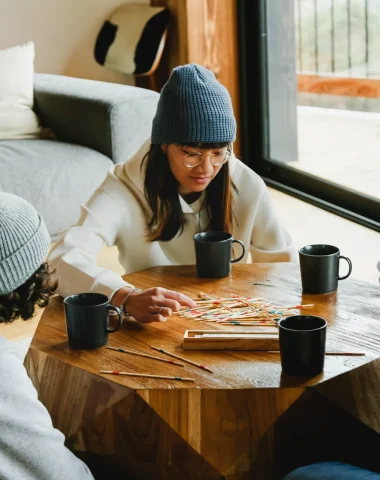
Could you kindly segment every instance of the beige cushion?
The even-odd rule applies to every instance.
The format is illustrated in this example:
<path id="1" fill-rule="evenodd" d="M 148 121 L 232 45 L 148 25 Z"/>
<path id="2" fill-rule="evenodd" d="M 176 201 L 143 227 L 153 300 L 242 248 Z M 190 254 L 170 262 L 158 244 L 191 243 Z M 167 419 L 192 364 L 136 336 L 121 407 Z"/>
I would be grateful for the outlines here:
<path id="1" fill-rule="evenodd" d="M 34 64 L 34 44 L 30 42 L 24 45 L 17 46 L 4 50 L 0 50 L 0 140 L 9 139 L 14 139 L 35 138 L 39 136 L 40 130 L 38 119 L 36 115 L 33 111 L 33 86 Z"/>

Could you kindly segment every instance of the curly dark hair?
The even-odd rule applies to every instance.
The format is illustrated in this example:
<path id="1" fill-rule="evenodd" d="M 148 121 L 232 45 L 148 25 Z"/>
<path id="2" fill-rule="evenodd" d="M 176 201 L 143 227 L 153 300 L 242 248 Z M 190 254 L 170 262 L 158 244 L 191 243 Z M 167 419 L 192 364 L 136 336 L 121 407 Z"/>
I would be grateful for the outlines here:
<path id="1" fill-rule="evenodd" d="M 25 283 L 9 294 L 0 295 L 0 323 L 5 323 L 12 322 L 20 317 L 24 320 L 31 318 L 34 314 L 36 305 L 40 307 L 47 307 L 50 297 L 57 291 L 58 285 L 58 280 L 52 280 L 51 276 L 54 271 L 47 263 L 43 263 L 38 269 Z"/>

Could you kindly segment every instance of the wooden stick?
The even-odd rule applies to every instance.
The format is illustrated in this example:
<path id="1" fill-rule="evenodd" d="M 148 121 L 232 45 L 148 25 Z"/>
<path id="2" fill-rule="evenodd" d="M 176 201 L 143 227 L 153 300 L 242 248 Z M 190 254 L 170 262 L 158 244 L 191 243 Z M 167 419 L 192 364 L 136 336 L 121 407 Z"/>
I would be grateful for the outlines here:
<path id="1" fill-rule="evenodd" d="M 206 332 L 204 334 L 200 333 L 195 337 L 198 338 L 205 337 L 209 338 L 216 335 L 217 336 L 231 335 L 232 334 L 237 335 L 241 335 L 243 339 L 245 335 L 269 335 L 273 334 L 278 336 L 278 332 L 258 331 L 240 332 L 234 331 L 230 332 L 221 330 L 215 330 L 212 334 L 208 331 L 204 331 Z M 273 353 L 275 352 L 271 352 L 269 353 Z"/>
<path id="2" fill-rule="evenodd" d="M 261 326 L 265 327 L 267 326 L 272 327 L 277 325 L 274 323 L 268 324 L 270 323 L 252 322 L 246 322 L 230 321 L 232 322 L 227 321 L 225 322 L 220 322 L 217 324 L 223 325 L 227 325 L 246 326 Z"/>
<path id="3" fill-rule="evenodd" d="M 179 317 L 180 316 L 185 316 L 188 314 L 190 314 L 195 311 L 198 312 L 209 311 L 214 304 L 214 302 L 212 303 L 208 304 L 210 305 L 196 307 L 191 309 L 187 308 L 186 310 L 181 310 L 177 313 Z M 220 308 L 221 307 L 217 308 L 220 309 Z"/>
<path id="4" fill-rule="evenodd" d="M 314 307 L 314 304 L 303 304 L 305 305 L 299 304 L 301 305 L 286 306 L 282 306 L 274 305 L 273 308 L 277 309 L 286 310 L 297 309 L 306 308 L 310 308 Z"/>
<path id="5" fill-rule="evenodd" d="M 247 332 L 248 331 L 232 330 L 202 330 L 200 334 L 211 334 L 209 333 L 216 334 L 240 334 L 244 336 L 245 335 L 254 334 L 259 332 L 262 330 L 254 330 Z M 264 333 L 266 334 L 271 333 L 278 333 L 276 332 L 269 332 L 265 331 Z"/>
<path id="6" fill-rule="evenodd" d="M 236 317 L 230 318 L 228 317 L 224 319 L 220 319 L 215 322 L 222 325 L 225 322 L 242 322 L 240 323 L 250 322 L 248 323 L 255 322 L 265 324 L 277 324 L 275 320 L 269 320 L 265 318 L 260 318 L 252 317 L 248 316 L 248 317 L 243 316 L 241 317 Z"/>
<path id="7" fill-rule="evenodd" d="M 100 370 L 100 373 L 107 374 L 117 375 L 132 376 L 136 377 L 153 378 L 166 379 L 182 381 L 194 382 L 196 380 L 195 379 L 183 377 L 164 376 L 162 375 L 144 374 L 140 374 L 128 372 L 118 371 L 114 371 Z"/>
<path id="8" fill-rule="evenodd" d="M 199 313 L 198 313 L 192 314 L 196 316 L 203 315 L 210 315 L 214 312 L 219 311 L 222 309 L 221 306 L 219 306 L 216 308 L 202 307 L 198 309 L 194 309 L 196 313 L 197 312 L 201 312 Z"/>
<path id="9" fill-rule="evenodd" d="M 140 352 L 136 352 L 119 348 L 118 348 L 107 346 L 107 349 L 138 356 L 149 358 L 167 363 L 173 364 L 179 366 L 184 367 L 184 364 L 172 360 L 168 360 L 157 356 L 155 356 Z"/>
<path id="10" fill-rule="evenodd" d="M 255 312 L 260 313 L 265 317 L 269 319 L 270 321 L 271 317 L 270 317 L 257 306 L 256 306 L 254 302 L 244 301 L 242 303 L 247 306 L 250 306 Z"/>
<path id="11" fill-rule="evenodd" d="M 238 321 L 242 323 L 247 322 L 256 322 L 264 324 L 273 324 L 277 325 L 276 321 L 272 319 L 270 320 L 264 317 L 247 316 L 243 316 L 241 317 L 228 317 L 224 319 L 216 319 L 216 323 L 221 324 L 228 322 Z"/>
<path id="12" fill-rule="evenodd" d="M 299 313 L 299 309 L 306 308 L 313 308 L 314 304 L 281 305 L 277 305 L 271 302 L 266 302 L 259 298 L 241 296 L 230 293 L 225 297 L 213 297 L 200 291 L 197 297 L 202 299 L 196 301 L 197 307 L 193 309 L 184 308 L 177 314 L 181 317 L 191 319 L 196 322 L 212 322 L 229 324 L 230 321 L 251 319 L 251 321 L 257 321 L 264 320 L 268 321 L 272 324 L 290 315 L 295 315 Z"/>
<path id="13" fill-rule="evenodd" d="M 150 347 L 155 350 L 181 360 L 203 369 L 211 373 L 213 373 L 214 372 L 210 369 L 201 364 L 197 363 L 183 357 L 167 351 L 157 347 L 153 346 Z"/>
<path id="14" fill-rule="evenodd" d="M 203 292 L 199 292 L 198 295 L 198 297 L 206 300 L 213 300 L 213 299 L 210 295 L 206 294 Z"/>
<path id="15" fill-rule="evenodd" d="M 255 321 L 261 321 L 266 323 L 269 321 L 273 323 L 276 321 L 273 318 L 269 319 L 260 315 L 248 314 L 241 314 L 243 315 L 237 314 L 233 315 L 223 314 L 215 315 L 215 316 L 211 315 L 210 318 L 203 316 L 199 318 L 194 319 L 195 321 L 212 322 L 220 323 L 238 320 L 241 319 L 255 319 Z"/>
<path id="16" fill-rule="evenodd" d="M 233 298 L 227 297 L 225 298 L 216 299 L 204 300 L 195 300 L 195 304 L 196 303 L 199 305 L 205 305 L 209 304 L 211 305 L 215 303 L 216 304 L 227 301 L 233 302 L 232 301 L 236 302 L 240 297 L 236 298 Z"/>
<path id="17" fill-rule="evenodd" d="M 367 354 L 363 352 L 325 352 L 325 355 L 338 356 L 364 356 Z M 281 352 L 279 351 L 269 351 L 266 353 L 274 353 L 278 354 Z"/>

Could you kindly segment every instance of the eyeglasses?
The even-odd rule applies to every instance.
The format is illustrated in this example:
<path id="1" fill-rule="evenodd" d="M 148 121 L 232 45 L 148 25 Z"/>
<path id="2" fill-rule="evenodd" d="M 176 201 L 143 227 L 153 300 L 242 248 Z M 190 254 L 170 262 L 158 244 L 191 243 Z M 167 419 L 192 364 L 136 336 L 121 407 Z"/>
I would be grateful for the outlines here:
<path id="1" fill-rule="evenodd" d="M 228 148 L 215 153 L 205 154 L 207 153 L 194 152 L 186 153 L 182 151 L 183 161 L 185 167 L 189 168 L 193 168 L 201 164 L 208 155 L 210 159 L 211 164 L 215 167 L 219 167 L 226 163 L 229 159 L 231 155 L 231 150 Z"/>

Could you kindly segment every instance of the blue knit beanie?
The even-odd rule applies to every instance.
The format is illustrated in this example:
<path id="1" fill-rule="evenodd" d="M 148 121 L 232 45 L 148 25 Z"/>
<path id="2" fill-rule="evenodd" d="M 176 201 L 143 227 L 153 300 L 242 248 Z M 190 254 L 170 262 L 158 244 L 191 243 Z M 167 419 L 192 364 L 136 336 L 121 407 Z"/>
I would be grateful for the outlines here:
<path id="1" fill-rule="evenodd" d="M 26 201 L 21 198 L 11 194 L 0 192 L 0 295 L 4 295 L 13 291 L 25 283 L 40 266 L 43 262 L 49 248 L 50 242 L 50 237 L 42 219 L 36 210 Z"/>
<path id="2" fill-rule="evenodd" d="M 203 142 L 212 143 L 233 142 L 236 137 L 236 124 L 230 96 L 226 88 L 218 82 L 212 72 L 197 64 L 191 64 L 175 68 L 162 90 L 152 128 L 152 143 L 163 144 L 182 144 Z"/>

